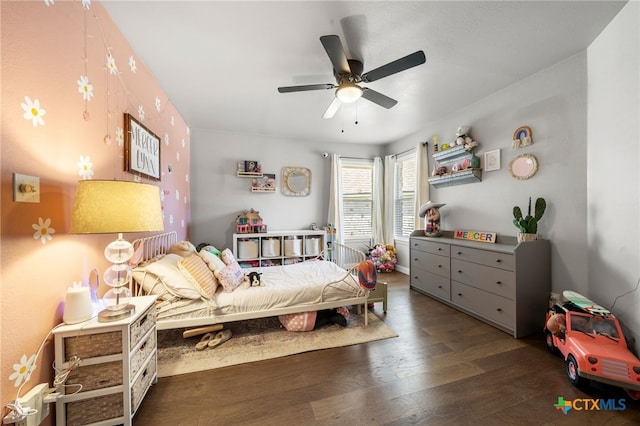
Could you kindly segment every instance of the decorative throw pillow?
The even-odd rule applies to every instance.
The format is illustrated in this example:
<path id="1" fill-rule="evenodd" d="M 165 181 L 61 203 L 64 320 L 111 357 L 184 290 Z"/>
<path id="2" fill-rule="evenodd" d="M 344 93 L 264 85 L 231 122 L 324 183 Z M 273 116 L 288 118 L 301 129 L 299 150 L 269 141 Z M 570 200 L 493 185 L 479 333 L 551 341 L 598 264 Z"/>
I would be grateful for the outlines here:
<path id="1" fill-rule="evenodd" d="M 178 268 L 178 261 L 181 257 L 175 254 L 167 254 L 167 255 L 143 267 L 136 268 L 133 273 L 134 278 L 142 285 L 146 292 L 151 288 L 155 289 L 154 294 L 158 294 L 157 291 L 165 292 L 165 289 L 170 293 L 181 298 L 196 299 L 200 299 L 200 294 L 188 281 Z M 163 286 L 164 289 L 160 290 Z"/>
<path id="2" fill-rule="evenodd" d="M 202 249 L 198 254 L 206 263 L 209 269 L 214 272 L 217 270 L 223 269 L 226 265 L 219 257 L 206 250 Z"/>
<path id="3" fill-rule="evenodd" d="M 241 285 L 245 278 L 244 273 L 238 263 L 239 262 L 234 262 L 221 269 L 213 272 L 223 287 L 225 292 L 233 292 L 237 287 Z"/>
<path id="4" fill-rule="evenodd" d="M 203 296 L 210 299 L 214 296 L 218 283 L 212 272 L 202 258 L 197 255 L 193 254 L 189 256 L 178 260 L 178 267 L 187 279 L 196 289 L 200 289 Z"/>
<path id="5" fill-rule="evenodd" d="M 188 241 L 182 241 L 172 245 L 168 250 L 168 254 L 176 254 L 185 257 L 189 256 L 191 254 L 195 254 L 197 253 L 193 244 Z"/>
<path id="6" fill-rule="evenodd" d="M 291 331 L 312 331 L 314 328 L 318 312 L 314 311 L 300 313 L 288 314 L 278 316 L 279 320 L 286 330 Z"/>
<path id="7" fill-rule="evenodd" d="M 237 261 L 235 257 L 230 249 L 227 248 L 222 251 L 221 256 L 222 261 L 227 265 L 229 265 Z"/>

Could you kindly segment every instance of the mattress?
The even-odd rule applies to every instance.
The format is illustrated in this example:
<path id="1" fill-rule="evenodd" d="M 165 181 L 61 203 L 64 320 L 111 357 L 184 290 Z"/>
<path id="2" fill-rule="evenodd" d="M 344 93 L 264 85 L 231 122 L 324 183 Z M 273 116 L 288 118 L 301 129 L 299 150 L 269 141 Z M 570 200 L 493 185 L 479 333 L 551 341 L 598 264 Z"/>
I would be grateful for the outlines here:
<path id="1" fill-rule="evenodd" d="M 339 301 L 350 298 L 366 296 L 366 290 L 359 286 L 356 278 L 332 262 L 320 260 L 281 266 L 258 268 L 248 268 L 243 271 L 247 273 L 254 271 L 261 273 L 261 287 L 240 286 L 232 292 L 224 292 L 220 285 L 212 301 L 182 299 L 171 302 L 163 302 L 158 305 L 158 321 L 191 318 L 218 317 L 226 315 L 251 312 L 265 312 L 264 316 L 268 316 L 268 311 L 295 306 L 306 306 Z M 215 320 L 220 323 L 220 317 Z"/>

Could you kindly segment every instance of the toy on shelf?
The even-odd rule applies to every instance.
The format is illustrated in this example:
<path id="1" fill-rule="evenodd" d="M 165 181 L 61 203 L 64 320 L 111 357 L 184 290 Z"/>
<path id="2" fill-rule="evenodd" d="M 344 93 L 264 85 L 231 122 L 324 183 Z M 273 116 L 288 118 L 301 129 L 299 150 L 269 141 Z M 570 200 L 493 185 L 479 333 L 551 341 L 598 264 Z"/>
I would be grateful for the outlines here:
<path id="1" fill-rule="evenodd" d="M 252 208 L 244 211 L 236 217 L 236 232 L 240 234 L 255 233 L 267 233 L 267 225 L 263 223 L 258 211 L 257 211 Z"/>
<path id="2" fill-rule="evenodd" d="M 562 354 L 566 362 L 566 371 L 569 381 L 577 387 L 591 380 L 623 388 L 632 399 L 640 399 L 640 361 L 629 349 L 619 321 L 610 311 L 576 292 L 564 291 L 565 302 L 556 303 L 547 313 L 544 327 L 546 344 L 549 351 Z"/>

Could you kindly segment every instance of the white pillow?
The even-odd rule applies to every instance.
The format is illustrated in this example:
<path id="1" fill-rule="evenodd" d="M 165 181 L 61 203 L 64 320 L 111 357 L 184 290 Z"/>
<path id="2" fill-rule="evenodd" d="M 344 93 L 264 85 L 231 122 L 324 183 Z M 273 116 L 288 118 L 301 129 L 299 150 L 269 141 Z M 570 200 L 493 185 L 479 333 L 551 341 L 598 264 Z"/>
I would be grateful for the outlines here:
<path id="1" fill-rule="evenodd" d="M 212 253 L 203 249 L 199 252 L 199 256 L 203 259 L 211 271 L 215 272 L 216 271 L 222 269 L 226 266 L 225 264 L 219 257 Z"/>
<path id="2" fill-rule="evenodd" d="M 178 297 L 190 299 L 200 299 L 200 292 L 193 287 L 178 267 L 178 262 L 182 257 L 175 254 L 168 254 L 158 260 L 143 267 L 135 268 L 133 272 L 134 279 L 140 284 L 147 293 L 157 294 L 163 296 L 167 292 Z"/>

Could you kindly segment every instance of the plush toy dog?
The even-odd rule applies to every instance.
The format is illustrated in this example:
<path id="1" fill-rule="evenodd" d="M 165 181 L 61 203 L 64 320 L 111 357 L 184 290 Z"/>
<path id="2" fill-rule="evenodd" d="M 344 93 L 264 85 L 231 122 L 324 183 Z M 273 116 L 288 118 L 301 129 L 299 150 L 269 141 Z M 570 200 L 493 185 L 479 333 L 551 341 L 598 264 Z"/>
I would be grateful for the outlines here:
<path id="1" fill-rule="evenodd" d="M 261 277 L 261 273 L 255 272 L 250 272 L 247 276 L 248 282 L 247 287 L 257 287 L 262 285 L 260 275 Z"/>

